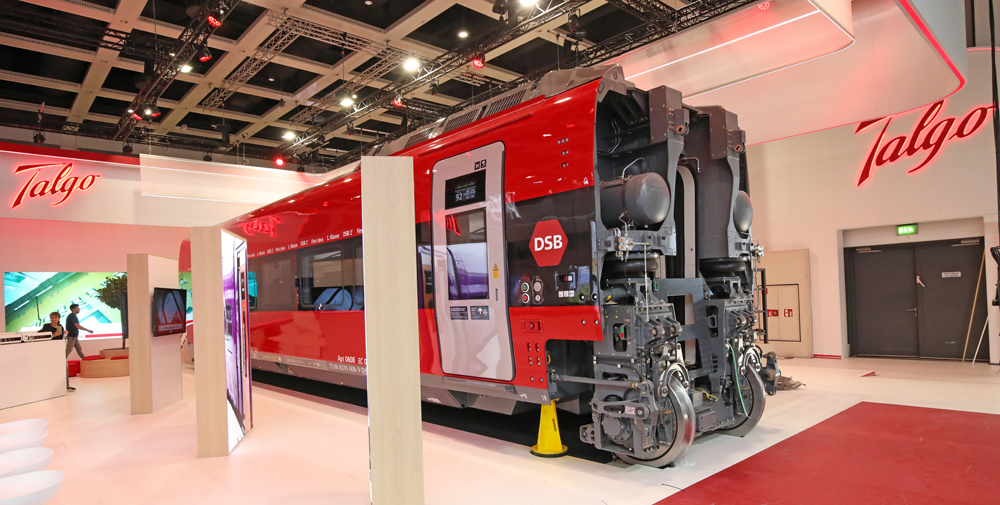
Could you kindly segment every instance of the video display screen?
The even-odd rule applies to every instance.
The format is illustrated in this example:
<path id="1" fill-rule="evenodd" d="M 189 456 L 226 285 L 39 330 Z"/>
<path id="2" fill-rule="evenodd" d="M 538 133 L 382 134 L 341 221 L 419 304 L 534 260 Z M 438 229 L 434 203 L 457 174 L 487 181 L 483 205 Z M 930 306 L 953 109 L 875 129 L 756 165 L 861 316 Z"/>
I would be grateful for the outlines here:
<path id="1" fill-rule="evenodd" d="M 187 291 L 181 289 L 161 288 L 155 287 L 151 303 L 152 331 L 153 336 L 177 335 L 184 332 L 186 327 L 187 301 Z"/>
<path id="2" fill-rule="evenodd" d="M 445 181 L 445 208 L 450 209 L 466 205 L 485 202 L 485 183 L 486 175 L 485 171 L 481 170 Z"/>
<path id="3" fill-rule="evenodd" d="M 489 299 L 488 256 L 486 228 L 486 210 L 481 208 L 469 211 L 446 215 L 446 228 L 447 262 L 450 300 Z"/>
<path id="4" fill-rule="evenodd" d="M 248 319 L 249 301 L 250 297 L 246 245 L 245 241 L 231 234 L 222 232 L 222 259 L 226 362 L 227 392 L 227 414 L 229 426 L 229 450 L 231 451 L 252 427 L 252 412 Z"/>
<path id="5" fill-rule="evenodd" d="M 59 311 L 63 325 L 71 312 L 69 307 L 76 303 L 80 309 L 78 318 L 81 325 L 94 331 L 93 335 L 82 331 L 80 337 L 88 338 L 99 337 L 122 337 L 122 325 L 120 311 L 103 303 L 97 296 L 97 290 L 107 284 L 110 278 L 123 277 L 125 272 L 4 272 L 5 332 L 38 330 L 48 321 L 50 313 Z"/>

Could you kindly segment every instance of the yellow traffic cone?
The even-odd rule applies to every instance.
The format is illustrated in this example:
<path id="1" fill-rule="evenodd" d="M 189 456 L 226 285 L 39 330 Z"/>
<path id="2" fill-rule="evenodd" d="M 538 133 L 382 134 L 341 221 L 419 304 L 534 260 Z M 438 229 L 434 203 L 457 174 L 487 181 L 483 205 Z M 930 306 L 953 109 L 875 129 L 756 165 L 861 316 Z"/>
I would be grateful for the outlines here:
<path id="1" fill-rule="evenodd" d="M 537 443 L 538 444 L 532 447 L 531 453 L 536 456 L 549 458 L 560 457 L 567 453 L 567 447 L 561 443 L 560 433 L 559 432 L 555 402 L 553 401 L 547 405 L 542 405 Z"/>

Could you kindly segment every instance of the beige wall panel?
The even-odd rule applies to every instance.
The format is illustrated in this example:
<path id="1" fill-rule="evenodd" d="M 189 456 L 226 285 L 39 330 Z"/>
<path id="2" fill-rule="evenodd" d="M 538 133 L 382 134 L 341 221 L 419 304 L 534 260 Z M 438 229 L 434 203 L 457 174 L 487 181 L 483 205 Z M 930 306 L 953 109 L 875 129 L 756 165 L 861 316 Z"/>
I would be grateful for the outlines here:
<path id="1" fill-rule="evenodd" d="M 223 284 L 221 250 L 221 227 L 192 227 L 191 231 L 192 279 L 194 311 L 198 316 L 194 322 L 194 333 L 198 336 L 195 348 L 196 402 L 198 457 L 228 456 L 229 452 L 228 441 L 228 422 L 226 408 L 226 385 Z"/>
<path id="2" fill-rule="evenodd" d="M 418 316 L 413 294 L 417 292 L 415 242 L 413 168 L 412 157 L 363 157 L 362 162 L 362 213 L 366 302 L 365 317 L 372 504 L 378 505 L 418 505 L 424 503 L 420 391 Z"/>
<path id="3" fill-rule="evenodd" d="M 182 399 L 180 348 L 180 335 L 153 337 L 151 325 L 151 304 L 153 289 L 157 287 L 177 289 L 178 283 L 178 260 L 145 254 L 128 254 L 127 259 L 128 284 L 131 409 L 132 414 L 145 414 L 152 413 Z"/>
<path id="4" fill-rule="evenodd" d="M 793 310 L 793 317 L 797 316 L 801 331 L 800 342 L 786 341 L 796 338 L 788 334 L 792 331 L 787 322 L 773 333 L 783 340 L 760 345 L 765 352 L 773 351 L 781 357 L 813 358 L 813 345 L 810 252 L 806 249 L 783 251 L 767 251 L 762 261 L 758 262 L 758 267 L 766 269 L 767 285 L 798 285 L 798 314 Z M 779 310 L 778 317 L 770 320 L 769 325 L 781 324 L 784 313 L 780 305 L 788 305 L 795 302 L 782 303 L 780 299 L 784 294 L 790 297 L 794 294 L 794 287 L 790 289 L 771 293 L 768 300 L 770 310 Z M 772 305 L 772 299 L 779 305 Z"/>

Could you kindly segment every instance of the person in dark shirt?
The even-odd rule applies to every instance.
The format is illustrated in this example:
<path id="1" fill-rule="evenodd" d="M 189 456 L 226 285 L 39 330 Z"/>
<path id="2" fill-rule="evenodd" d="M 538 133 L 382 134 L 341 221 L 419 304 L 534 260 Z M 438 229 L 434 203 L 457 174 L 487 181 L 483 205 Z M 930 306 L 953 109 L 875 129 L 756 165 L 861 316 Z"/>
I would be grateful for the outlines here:
<path id="1" fill-rule="evenodd" d="M 67 333 L 66 344 L 66 356 L 68 357 L 74 348 L 82 360 L 85 356 L 82 347 L 78 341 L 79 331 L 82 330 L 92 334 L 93 331 L 80 325 L 77 314 L 81 311 L 76 303 L 70 306 L 71 313 L 67 318 L 66 329 Z"/>
<path id="2" fill-rule="evenodd" d="M 66 333 L 63 327 L 60 323 L 60 316 L 59 312 L 52 312 L 50 315 L 50 322 L 46 323 L 38 332 L 45 332 L 52 333 L 52 340 L 62 340 Z M 66 385 L 67 391 L 74 391 L 77 390 L 69 385 L 69 380 L 68 371 L 67 369 Z"/>

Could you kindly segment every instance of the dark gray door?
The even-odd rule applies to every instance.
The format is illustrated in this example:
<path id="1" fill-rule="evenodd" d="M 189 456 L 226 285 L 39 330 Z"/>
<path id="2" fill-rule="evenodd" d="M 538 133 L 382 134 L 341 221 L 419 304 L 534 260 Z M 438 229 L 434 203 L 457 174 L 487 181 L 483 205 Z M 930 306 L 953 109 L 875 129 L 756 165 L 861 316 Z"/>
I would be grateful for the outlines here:
<path id="1" fill-rule="evenodd" d="M 875 247 L 849 250 L 850 261 L 853 272 L 850 306 L 852 337 L 852 355 L 894 356 L 917 357 L 918 352 L 917 293 L 916 288 L 914 251 L 910 248 L 891 248 L 879 249 Z"/>
<path id="2" fill-rule="evenodd" d="M 962 359 L 967 336 L 969 341 L 967 355 L 971 360 L 986 320 L 985 300 L 993 295 L 986 293 L 985 281 L 981 273 L 984 249 L 980 239 L 970 239 L 948 243 L 921 244 L 915 247 L 915 258 L 916 274 L 921 280 L 917 287 L 919 306 L 919 348 L 921 357 Z M 969 323 L 978 284 L 979 294 L 971 332 Z M 984 338 L 984 347 L 979 350 L 979 357 L 987 356 Z"/>

